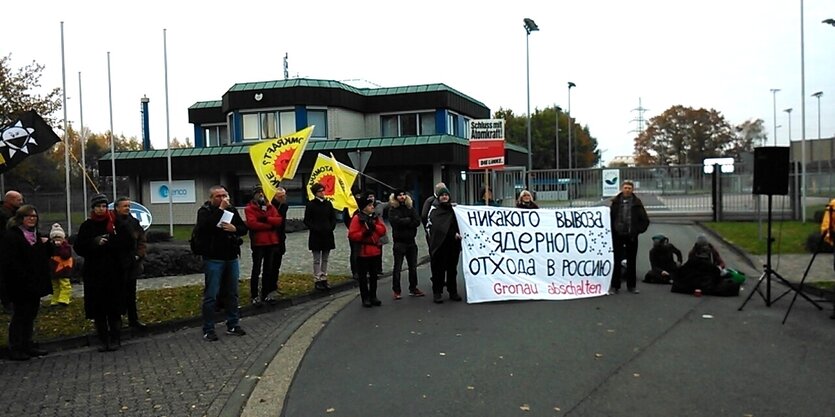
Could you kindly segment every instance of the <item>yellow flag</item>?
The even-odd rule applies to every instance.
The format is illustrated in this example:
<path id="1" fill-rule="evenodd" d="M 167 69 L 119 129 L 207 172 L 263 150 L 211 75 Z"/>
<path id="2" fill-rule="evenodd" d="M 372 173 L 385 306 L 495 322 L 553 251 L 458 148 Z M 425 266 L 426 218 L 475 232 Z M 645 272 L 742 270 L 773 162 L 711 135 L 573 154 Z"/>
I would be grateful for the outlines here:
<path id="1" fill-rule="evenodd" d="M 315 196 L 311 193 L 310 189 L 313 184 L 320 183 L 324 188 L 324 198 L 331 201 L 335 209 L 341 210 L 346 207 L 352 212 L 357 209 L 356 201 L 350 192 L 351 187 L 358 173 L 357 171 L 352 168 L 340 163 L 334 158 L 330 158 L 324 154 L 319 154 L 310 177 L 307 184 L 307 191 L 308 199 L 312 200 Z"/>
<path id="2" fill-rule="evenodd" d="M 249 151 L 251 161 L 268 201 L 272 199 L 282 179 L 292 179 L 295 175 L 296 170 L 313 130 L 315 126 L 310 126 L 297 132 L 274 139 L 267 140 L 250 146 Z"/>

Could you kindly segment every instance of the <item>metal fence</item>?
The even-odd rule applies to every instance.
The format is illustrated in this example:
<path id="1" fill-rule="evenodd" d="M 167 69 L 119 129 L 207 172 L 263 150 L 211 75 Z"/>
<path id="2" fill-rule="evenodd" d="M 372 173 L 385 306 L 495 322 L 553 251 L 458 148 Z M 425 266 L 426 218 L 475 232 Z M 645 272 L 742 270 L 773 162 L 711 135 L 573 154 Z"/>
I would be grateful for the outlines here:
<path id="1" fill-rule="evenodd" d="M 514 206 L 518 193 L 527 187 L 534 193 L 537 204 L 541 207 L 558 208 L 585 207 L 605 204 L 612 194 L 604 195 L 604 171 L 615 170 L 620 183 L 624 180 L 632 180 L 635 184 L 635 191 L 639 195 L 648 211 L 655 215 L 688 216 L 712 218 L 715 213 L 719 213 L 719 219 L 726 218 L 756 219 L 767 211 L 767 195 L 753 195 L 753 168 L 751 164 L 738 163 L 733 166 L 733 172 L 724 172 L 717 176 L 718 183 L 714 185 L 713 173 L 706 173 L 704 165 L 691 165 L 551 170 L 533 170 L 526 175 L 524 169 L 510 169 L 502 171 L 491 171 L 488 178 L 494 196 L 502 206 Z M 819 205 L 823 207 L 835 193 L 835 180 L 827 165 L 819 165 L 806 172 L 807 206 L 813 208 Z M 788 196 L 776 195 L 772 197 L 772 211 L 783 218 L 800 218 L 800 176 L 793 171 L 790 175 L 790 191 Z M 472 204 L 479 200 L 485 181 L 485 172 L 467 172 L 465 182 L 466 196 L 458 198 L 463 204 Z"/>

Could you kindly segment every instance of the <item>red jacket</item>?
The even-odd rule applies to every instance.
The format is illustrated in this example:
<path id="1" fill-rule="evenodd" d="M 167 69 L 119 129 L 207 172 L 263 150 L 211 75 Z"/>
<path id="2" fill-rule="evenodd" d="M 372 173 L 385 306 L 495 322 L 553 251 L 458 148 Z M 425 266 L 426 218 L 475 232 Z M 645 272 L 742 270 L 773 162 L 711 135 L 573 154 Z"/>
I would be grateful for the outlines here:
<path id="1" fill-rule="evenodd" d="M 350 241 L 360 243 L 360 250 L 358 254 L 359 257 L 373 257 L 382 255 L 382 246 L 380 242 L 381 237 L 386 234 L 386 227 L 383 221 L 380 217 L 375 217 L 375 226 L 374 230 L 370 230 L 364 221 L 367 217 L 362 213 L 352 216 L 348 232 L 348 237 Z"/>
<path id="2" fill-rule="evenodd" d="M 283 223 L 284 219 L 273 205 L 269 203 L 262 207 L 252 200 L 245 208 L 246 225 L 250 232 L 250 236 L 251 246 L 261 246 L 276 245 L 280 243 L 278 233 L 276 228 Z"/>

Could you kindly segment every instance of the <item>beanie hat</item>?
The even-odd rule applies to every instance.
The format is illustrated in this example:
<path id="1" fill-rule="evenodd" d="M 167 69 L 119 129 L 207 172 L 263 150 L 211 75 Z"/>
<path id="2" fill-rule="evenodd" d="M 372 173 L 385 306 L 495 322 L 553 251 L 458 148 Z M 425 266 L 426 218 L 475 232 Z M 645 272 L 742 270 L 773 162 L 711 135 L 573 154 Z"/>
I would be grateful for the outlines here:
<path id="1" fill-rule="evenodd" d="M 251 192 L 253 195 L 259 193 L 263 193 L 263 189 L 261 185 L 255 185 L 251 188 Z"/>
<path id="2" fill-rule="evenodd" d="M 393 195 L 396 197 L 400 195 L 401 194 L 405 194 L 407 193 L 406 190 L 405 190 L 401 188 L 398 188 L 393 191 Z"/>
<path id="3" fill-rule="evenodd" d="M 446 186 L 443 182 L 436 184 L 434 188 L 434 194 L 437 196 L 441 195 L 440 194 L 440 190 L 442 189 L 446 189 Z"/>
<path id="4" fill-rule="evenodd" d="M 104 194 L 100 193 L 91 197 L 90 203 L 91 207 L 95 207 L 96 205 L 104 203 L 104 204 L 108 204 L 109 202 L 107 196 Z"/>
<path id="5" fill-rule="evenodd" d="M 315 194 L 320 191 L 322 191 L 326 188 L 320 183 L 315 183 L 310 187 L 311 193 Z"/>
<path id="6" fill-rule="evenodd" d="M 439 187 L 441 188 L 436 188 L 436 195 L 439 197 L 444 194 L 450 195 L 450 191 L 445 187 Z"/>
<path id="7" fill-rule="evenodd" d="M 372 198 L 373 199 L 368 199 L 367 194 L 368 196 L 368 193 L 364 193 L 360 195 L 361 196 L 355 198 L 357 205 L 358 210 L 362 211 L 367 205 L 372 204 L 376 201 Z"/>
<path id="8" fill-rule="evenodd" d="M 51 229 L 49 233 L 49 238 L 52 239 L 60 237 L 61 238 L 65 238 L 66 236 L 64 231 L 60 224 L 56 223 L 51 226 Z"/>

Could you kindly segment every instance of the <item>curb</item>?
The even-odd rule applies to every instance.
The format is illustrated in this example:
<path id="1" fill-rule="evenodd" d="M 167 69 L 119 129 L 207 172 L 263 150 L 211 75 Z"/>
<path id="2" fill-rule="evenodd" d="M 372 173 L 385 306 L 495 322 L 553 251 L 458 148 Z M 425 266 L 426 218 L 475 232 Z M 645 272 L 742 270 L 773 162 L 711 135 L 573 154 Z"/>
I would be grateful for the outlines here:
<path id="1" fill-rule="evenodd" d="M 744 260 L 749 267 L 756 270 L 760 270 L 763 267 L 756 264 L 760 261 L 758 259 L 754 258 L 744 250 L 740 248 L 733 243 L 725 239 L 725 238 L 706 226 L 700 221 L 694 221 L 694 224 L 704 231 L 707 234 L 720 241 L 733 252 Z"/>
<path id="2" fill-rule="evenodd" d="M 239 318 L 251 317 L 303 304 L 356 288 L 358 283 L 352 279 L 332 286 L 330 291 L 325 292 L 317 291 L 286 299 L 281 299 L 274 305 L 264 304 L 258 307 L 247 304 L 239 307 Z M 122 327 L 122 341 L 130 340 L 195 328 L 202 326 L 202 318 L 198 316 L 190 318 L 152 324 L 149 324 L 147 330 L 138 331 L 128 327 Z M 93 333 L 83 335 L 49 340 L 36 343 L 42 348 L 52 353 L 93 346 L 98 343 L 97 336 Z M 417 267 L 429 263 L 429 255 L 418 258 Z M 217 312 L 215 321 L 220 322 L 224 321 L 225 317 L 222 312 Z M 0 358 L 8 359 L 8 349 L 1 349 Z M 392 277 L 391 271 L 382 273 L 378 280 Z"/>

